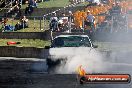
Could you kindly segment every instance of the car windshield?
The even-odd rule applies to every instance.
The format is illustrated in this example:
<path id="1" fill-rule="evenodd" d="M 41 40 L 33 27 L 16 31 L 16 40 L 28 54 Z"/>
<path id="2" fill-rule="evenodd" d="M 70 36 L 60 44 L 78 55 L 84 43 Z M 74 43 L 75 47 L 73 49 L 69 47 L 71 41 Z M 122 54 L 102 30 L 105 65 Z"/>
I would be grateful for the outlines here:
<path id="1" fill-rule="evenodd" d="M 91 45 L 89 40 L 88 37 L 76 36 L 70 36 L 68 37 L 59 37 L 54 39 L 52 46 L 55 47 L 82 47 L 80 46 L 85 47 L 90 47 Z"/>

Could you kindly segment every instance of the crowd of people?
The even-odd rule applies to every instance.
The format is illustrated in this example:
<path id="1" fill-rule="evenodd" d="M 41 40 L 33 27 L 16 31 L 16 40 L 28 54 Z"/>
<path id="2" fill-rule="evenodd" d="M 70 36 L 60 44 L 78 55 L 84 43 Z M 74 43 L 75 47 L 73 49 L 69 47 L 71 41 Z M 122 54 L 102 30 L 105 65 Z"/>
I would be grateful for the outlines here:
<path id="1" fill-rule="evenodd" d="M 68 29 L 69 22 L 69 18 L 72 13 L 73 12 L 69 12 L 69 14 L 67 15 L 64 13 L 60 14 L 62 15 L 58 17 L 57 16 L 55 12 L 51 14 L 53 14 L 53 15 L 50 19 L 50 24 L 49 24 L 51 32 L 52 31 L 60 31 L 64 29 L 64 28 L 67 29 Z"/>
<path id="2" fill-rule="evenodd" d="M 16 0 L 13 2 L 12 3 L 10 6 L 10 9 L 5 13 L 4 17 L 13 17 L 11 16 L 15 15 L 15 17 L 21 17 L 23 15 L 21 11 L 21 5 L 22 5 L 21 1 L 17 0 Z M 33 13 L 33 9 L 36 8 L 37 8 L 37 1 L 35 0 L 29 0 L 28 3 L 28 5 L 25 9 L 25 15 L 31 15 Z"/>
<path id="3" fill-rule="evenodd" d="M 129 20 L 126 18 L 126 14 L 128 10 L 129 8 L 130 10 L 130 1 L 114 2 L 114 0 L 109 0 L 109 4 L 105 4 L 101 3 L 101 4 L 88 5 L 85 10 L 81 11 L 77 11 L 74 13 L 75 21 L 75 25 L 79 28 L 90 29 L 90 31 L 97 31 L 101 30 L 101 31 L 105 29 L 105 30 L 108 29 L 108 31 L 111 31 L 111 29 L 115 31 L 119 30 L 117 29 L 121 29 L 122 26 L 122 29 L 127 29 L 125 28 L 127 24 L 126 20 Z"/>
<path id="4" fill-rule="evenodd" d="M 79 10 L 73 13 L 72 11 L 69 11 L 68 14 L 66 14 L 63 12 L 62 11 L 61 15 L 57 15 L 56 12 L 53 12 L 51 18 L 50 17 L 50 22 L 49 27 L 51 31 L 70 31 L 71 28 L 75 29 L 79 29 L 88 30 L 91 32 L 106 30 L 111 31 L 111 28 L 116 30 L 114 31 L 116 31 L 122 27 L 125 27 L 124 24 L 127 25 L 126 22 L 126 16 L 123 15 L 127 13 L 127 9 L 131 9 L 129 7 L 131 2 L 127 1 L 118 2 L 114 2 L 114 0 L 106 0 L 102 0 L 103 3 L 97 4 L 88 4 L 84 10 L 80 11 Z M 37 2 L 34 0 L 29 0 L 29 5 L 26 7 L 25 12 L 25 16 L 21 16 L 20 7 L 21 9 L 21 3 L 17 1 L 13 4 L 14 7 L 9 9 L 8 14 L 9 15 L 11 15 L 13 13 L 17 13 L 16 17 L 18 15 L 19 15 L 20 21 L 18 22 L 17 23 L 14 28 L 12 27 L 10 27 L 14 30 L 19 30 L 28 27 L 28 18 L 27 20 L 26 16 L 30 16 L 32 14 L 34 6 L 36 9 L 37 7 Z M 4 21 L 4 25 L 5 27 L 5 23 Z M 107 3 L 105 2 L 107 1 Z M 82 1 L 83 3 L 83 0 Z"/>
<path id="5" fill-rule="evenodd" d="M 1 26 L 2 31 L 12 31 L 19 30 L 25 28 L 29 27 L 28 26 L 28 18 L 27 20 L 26 16 L 30 16 L 33 12 L 33 9 L 36 8 L 37 8 L 37 0 L 23 0 L 21 3 L 21 0 L 12 0 L 12 4 L 10 1 L 11 5 L 10 3 L 9 8 L 7 12 L 6 12 L 1 20 L 2 28 Z M 18 19 L 19 19 L 21 20 L 14 25 L 16 26 L 10 26 L 12 25 L 8 24 L 7 25 L 8 19 L 13 18 L 11 17 Z M 25 9 L 25 13 L 23 14 L 21 10 L 22 3 L 25 4 L 23 3 L 28 3 L 28 5 Z"/>
<path id="6" fill-rule="evenodd" d="M 27 20 L 26 16 L 24 16 L 21 18 L 20 19 L 15 25 L 16 26 L 9 25 L 11 24 L 7 24 L 7 23 L 9 19 L 7 18 L 3 18 L 1 22 L 2 26 L 1 30 L 2 32 L 9 31 L 15 31 L 29 27 L 28 26 L 28 18 Z"/>
<path id="7" fill-rule="evenodd" d="M 11 17 L 12 15 L 16 15 L 16 17 L 22 16 L 21 15 L 21 9 L 20 11 L 21 6 L 20 2 L 16 0 L 17 1 L 15 1 L 9 6 L 9 10 L 5 13 L 4 17 Z"/>

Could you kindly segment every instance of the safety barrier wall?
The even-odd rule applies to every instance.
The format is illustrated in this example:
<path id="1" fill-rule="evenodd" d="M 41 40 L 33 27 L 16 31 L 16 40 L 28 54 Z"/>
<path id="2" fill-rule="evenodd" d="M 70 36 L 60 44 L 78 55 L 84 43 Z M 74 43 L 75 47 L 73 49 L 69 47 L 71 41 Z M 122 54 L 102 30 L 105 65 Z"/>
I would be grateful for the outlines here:
<path id="1" fill-rule="evenodd" d="M 31 58 L 46 58 L 48 51 L 47 49 L 42 48 L 28 47 L 23 47 L 9 46 L 0 46 L 0 57 L 16 57 Z"/>
<path id="2" fill-rule="evenodd" d="M 41 58 L 46 59 L 49 55 L 49 49 L 40 48 L 30 47 L 23 47 L 9 46 L 11 47 L 5 46 L 0 46 L 0 57 L 10 57 L 25 58 Z M 101 52 L 105 54 L 103 55 L 109 55 L 110 51 L 102 51 Z"/>
<path id="3" fill-rule="evenodd" d="M 50 36 L 50 32 L 48 31 L 44 31 L 46 32 L 1 32 L 0 34 L 0 38 L 3 39 L 41 39 L 46 40 L 51 38 L 49 38 Z"/>

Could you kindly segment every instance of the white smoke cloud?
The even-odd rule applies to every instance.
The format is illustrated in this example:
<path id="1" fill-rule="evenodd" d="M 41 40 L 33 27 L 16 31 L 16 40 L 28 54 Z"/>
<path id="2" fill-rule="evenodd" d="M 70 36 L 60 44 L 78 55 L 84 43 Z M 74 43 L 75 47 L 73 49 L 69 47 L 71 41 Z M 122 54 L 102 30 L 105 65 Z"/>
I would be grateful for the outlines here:
<path id="1" fill-rule="evenodd" d="M 94 49 L 83 47 L 65 47 L 61 48 L 51 48 L 50 51 L 50 55 L 54 57 L 53 59 L 52 57 L 52 60 L 56 60 L 62 58 L 60 59 L 65 58 L 67 58 L 66 63 L 66 64 L 63 63 L 56 69 L 57 73 L 75 73 L 77 69 L 78 66 L 82 65 L 84 69 L 85 69 L 87 73 L 98 72 L 102 72 L 105 68 L 103 67 L 105 67 L 103 63 L 103 58 L 99 52 L 98 52 Z"/>

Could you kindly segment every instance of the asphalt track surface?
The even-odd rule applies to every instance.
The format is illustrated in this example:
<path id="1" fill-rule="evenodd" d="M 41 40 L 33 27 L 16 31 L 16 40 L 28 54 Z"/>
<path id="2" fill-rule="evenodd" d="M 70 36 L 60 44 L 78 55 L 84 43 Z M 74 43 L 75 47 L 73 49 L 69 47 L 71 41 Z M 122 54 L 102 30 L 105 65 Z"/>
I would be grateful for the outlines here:
<path id="1" fill-rule="evenodd" d="M 39 60 L 37 61 L 29 60 L 25 60 L 23 62 L 21 58 L 21 60 L 17 60 L 17 58 L 11 58 L 9 61 L 9 58 L 5 60 L 3 60 L 4 58 L 1 60 L 0 61 L 0 88 L 132 88 L 132 84 L 131 83 L 127 84 L 86 84 L 82 85 L 78 82 L 75 74 L 48 74 L 45 69 L 45 67 L 41 72 L 42 68 L 36 71 L 34 67 L 34 65 L 36 65 L 41 64 L 43 66 L 45 65 L 40 63 L 43 61 L 41 60 L 40 62 Z M 127 73 L 132 74 L 132 66 L 129 64 L 124 64 L 120 63 L 116 64 L 113 63 L 114 69 L 111 69 L 110 71 L 123 73 Z M 29 57 L 28 59 L 30 59 Z M 13 60 L 14 59 L 16 60 Z"/>

